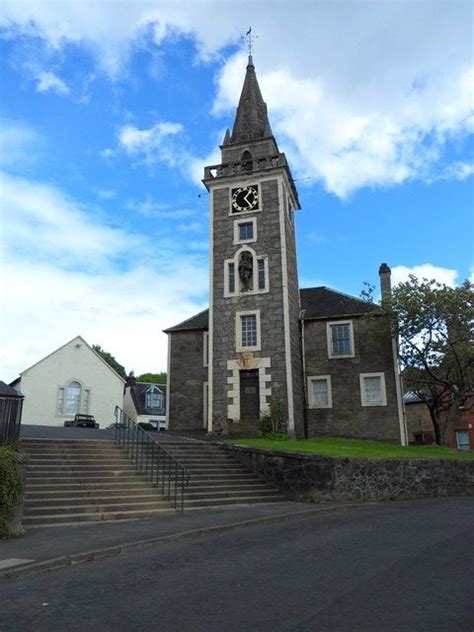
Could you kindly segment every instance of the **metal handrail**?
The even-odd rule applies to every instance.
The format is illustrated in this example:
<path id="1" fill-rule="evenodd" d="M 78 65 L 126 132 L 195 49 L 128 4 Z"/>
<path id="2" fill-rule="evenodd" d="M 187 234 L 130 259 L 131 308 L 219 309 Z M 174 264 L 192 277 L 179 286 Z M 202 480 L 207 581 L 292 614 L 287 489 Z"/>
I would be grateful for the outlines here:
<path id="1" fill-rule="evenodd" d="M 155 440 L 117 405 L 114 412 L 115 420 L 114 430 L 115 434 L 115 440 L 125 451 L 127 455 L 136 465 L 139 471 L 143 472 L 146 476 L 174 506 L 176 510 L 184 511 L 184 489 L 189 483 L 190 475 L 186 468 L 167 450 Z"/>

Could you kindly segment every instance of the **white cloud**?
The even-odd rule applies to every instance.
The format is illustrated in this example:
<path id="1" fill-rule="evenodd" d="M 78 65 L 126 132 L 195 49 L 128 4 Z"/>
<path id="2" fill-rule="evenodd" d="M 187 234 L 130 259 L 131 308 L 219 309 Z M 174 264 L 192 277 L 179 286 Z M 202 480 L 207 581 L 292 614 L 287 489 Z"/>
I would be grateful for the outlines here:
<path id="1" fill-rule="evenodd" d="M 160 331 L 203 309 L 207 299 L 208 271 L 202 242 L 192 242 L 190 246 L 181 239 L 161 237 L 158 231 L 140 237 L 128 231 L 103 224 L 100 210 L 87 208 L 51 185 L 0 173 L 2 235 L 10 235 L 2 243 L 2 296 L 8 296 L 0 311 L 0 330 L 10 332 L 2 344 L 3 364 L 0 368 L 1 379 L 10 381 L 22 370 L 79 333 L 90 343 L 97 343 L 114 354 L 127 368 L 140 372 L 166 369 L 166 338 Z"/>
<path id="2" fill-rule="evenodd" d="M 183 132 L 183 127 L 180 123 L 160 122 L 150 128 L 141 130 L 131 125 L 128 125 L 120 129 L 118 133 L 118 138 L 121 145 L 126 151 L 132 154 L 142 154 L 151 155 L 155 152 L 161 149 L 166 138 Z"/>
<path id="3" fill-rule="evenodd" d="M 151 167 L 158 163 L 163 163 L 170 167 L 177 167 L 184 171 L 187 160 L 187 152 L 184 147 L 182 137 L 183 127 L 180 123 L 166 122 L 157 123 L 147 129 L 141 129 L 132 125 L 123 126 L 118 131 L 117 136 L 119 144 L 118 149 L 137 159 L 139 164 L 145 164 Z M 109 149 L 102 153 L 106 158 L 112 156 L 113 150 Z M 109 156 L 104 152 L 110 152 Z"/>
<path id="4" fill-rule="evenodd" d="M 156 218 L 177 220 L 190 217 L 196 214 L 195 210 L 183 208 L 174 208 L 167 204 L 162 203 L 152 199 L 151 197 L 146 197 L 143 201 L 133 200 L 129 200 L 126 205 L 126 209 L 136 212 L 145 217 L 152 217 Z"/>
<path id="5" fill-rule="evenodd" d="M 23 166 L 36 160 L 42 143 L 42 138 L 37 132 L 20 121 L 2 118 L 0 121 L 0 165 L 4 167 L 10 167 Z"/>
<path id="6" fill-rule="evenodd" d="M 178 226 L 178 230 L 182 232 L 189 233 L 203 232 L 203 230 L 207 229 L 207 226 L 203 226 L 201 223 L 197 222 L 193 222 L 186 224 L 182 224 Z"/>
<path id="7" fill-rule="evenodd" d="M 447 165 L 445 147 L 450 140 L 462 141 L 474 128 L 472 97 L 473 76 L 471 38 L 472 22 L 471 9 L 468 2 L 409 1 L 370 3 L 359 2 L 319 3 L 270 3 L 252 3 L 252 19 L 260 28 L 255 54 L 260 81 L 276 134 L 300 176 L 311 176 L 331 192 L 343 198 L 362 187 L 394 185 L 413 178 L 431 182 L 440 176 L 456 178 L 469 173 Z M 198 61 L 204 62 L 219 55 L 226 45 L 241 43 L 243 3 L 220 2 L 162 3 L 109 3 L 85 2 L 29 3 L 4 0 L 2 21 L 8 34 L 20 32 L 45 39 L 51 51 L 60 50 L 68 41 L 83 44 L 93 52 L 100 67 L 112 77 L 118 78 L 135 46 L 150 50 L 150 59 L 181 36 L 194 39 Z M 238 54 L 227 60 L 216 81 L 217 95 L 213 112 L 224 114 L 230 123 L 241 86 L 246 55 Z M 132 146 L 152 142 L 156 129 L 129 130 Z M 194 182 L 202 177 L 200 162 L 196 157 L 192 175 Z M 163 146 L 160 154 L 168 162 L 174 157 Z"/>
<path id="8" fill-rule="evenodd" d="M 136 246 L 138 238 L 129 235 L 124 231 L 99 224 L 89 212 L 50 185 L 0 173 L 0 186 L 3 211 L 2 222 L 4 234 L 14 236 L 14 239 L 4 239 L 4 249 L 11 254 L 15 252 L 28 253 L 29 257 L 46 257 L 64 265 L 79 262 L 83 265 L 94 265 L 118 254 L 130 246 Z"/>
<path id="9" fill-rule="evenodd" d="M 52 72 L 46 71 L 40 71 L 37 76 L 37 91 L 41 93 L 51 92 L 55 92 L 60 95 L 65 95 L 69 94 L 69 89 L 65 82 Z"/>
<path id="10" fill-rule="evenodd" d="M 175 167 L 179 169 L 184 177 L 200 186 L 204 173 L 204 166 L 220 163 L 220 152 L 217 147 L 207 157 L 196 157 L 187 147 L 183 125 L 175 122 L 157 122 L 151 128 L 141 129 L 132 125 L 127 125 L 120 128 L 117 133 L 119 144 L 118 148 L 147 165 L 152 166 L 158 163 L 163 163 L 170 167 Z M 116 156 L 118 151 L 110 148 L 102 151 L 103 158 L 110 159 Z"/>
<path id="11" fill-rule="evenodd" d="M 455 287 L 458 276 L 458 271 L 456 270 L 445 268 L 426 263 L 411 267 L 403 266 L 396 266 L 392 268 L 392 283 L 395 285 L 408 280 L 409 275 L 413 275 L 419 279 L 435 280 L 450 287 Z"/>
<path id="12" fill-rule="evenodd" d="M 456 180 L 463 181 L 470 177 L 474 174 L 474 163 L 463 162 L 461 161 L 456 161 L 450 165 L 439 175 L 439 179 L 450 180 Z"/>
<path id="13" fill-rule="evenodd" d="M 15 260 L 4 262 L 2 273 L 3 295 L 8 292 L 8 301 L 2 308 L 0 316 L 2 331 L 9 331 L 2 344 L 3 363 L 0 369 L 1 380 L 10 381 L 20 372 L 76 335 L 81 334 L 91 344 L 99 344 L 114 355 L 129 370 L 140 372 L 166 370 L 167 339 L 161 330 L 176 324 L 204 308 L 206 299 L 199 298 L 207 289 L 207 269 L 192 265 L 188 259 L 161 273 L 142 264 L 125 273 L 103 272 L 94 275 L 78 272 L 66 272 L 48 265 Z"/>

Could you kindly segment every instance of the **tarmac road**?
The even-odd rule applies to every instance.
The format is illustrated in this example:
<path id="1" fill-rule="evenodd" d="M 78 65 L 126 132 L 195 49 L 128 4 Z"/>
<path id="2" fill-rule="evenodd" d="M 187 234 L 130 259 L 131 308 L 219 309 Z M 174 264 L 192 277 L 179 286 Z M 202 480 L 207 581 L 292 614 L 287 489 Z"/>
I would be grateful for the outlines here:
<path id="1" fill-rule="evenodd" d="M 142 551 L 44 574 L 20 578 L 0 583 L 0 632 L 85 631 L 231 632 L 238 631 L 335 631 L 472 632 L 474 628 L 473 594 L 474 502 L 470 497 L 380 504 L 320 514 L 292 522 L 253 527 L 232 532 L 202 536 L 195 540 L 158 546 Z"/>

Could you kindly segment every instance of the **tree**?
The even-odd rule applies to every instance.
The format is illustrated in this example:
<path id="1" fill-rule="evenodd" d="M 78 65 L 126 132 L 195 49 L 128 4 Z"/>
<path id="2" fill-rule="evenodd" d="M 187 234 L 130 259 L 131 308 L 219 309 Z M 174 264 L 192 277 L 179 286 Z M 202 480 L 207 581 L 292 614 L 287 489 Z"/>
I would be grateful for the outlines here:
<path id="1" fill-rule="evenodd" d="M 408 388 L 416 393 L 429 408 L 437 443 L 447 444 L 452 433 L 459 407 L 464 405 L 468 396 L 473 390 L 474 365 L 473 326 L 474 318 L 473 287 L 467 280 L 460 287 L 452 288 L 432 280 L 419 280 L 411 275 L 408 281 L 401 283 L 394 288 L 390 297 L 384 297 L 381 309 L 390 316 L 393 329 L 398 337 L 399 355 L 403 369 L 404 380 Z"/>
<path id="2" fill-rule="evenodd" d="M 102 349 L 100 345 L 92 345 L 93 350 L 106 362 L 122 377 L 125 379 L 127 378 L 127 374 L 124 366 L 119 363 L 110 353 Z"/>
<path id="3" fill-rule="evenodd" d="M 167 383 L 167 376 L 166 372 L 161 372 L 159 373 L 146 373 L 142 374 L 136 378 L 138 382 L 165 384 Z"/>

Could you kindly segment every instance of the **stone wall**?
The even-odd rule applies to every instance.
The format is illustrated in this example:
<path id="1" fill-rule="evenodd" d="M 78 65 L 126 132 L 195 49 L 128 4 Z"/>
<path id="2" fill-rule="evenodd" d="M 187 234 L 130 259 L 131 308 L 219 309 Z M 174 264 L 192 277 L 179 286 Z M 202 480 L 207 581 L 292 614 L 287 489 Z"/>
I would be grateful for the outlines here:
<path id="1" fill-rule="evenodd" d="M 169 430 L 186 430 L 203 428 L 203 384 L 207 381 L 208 369 L 204 365 L 204 332 L 200 330 L 172 332 L 168 336 L 168 342 L 170 346 L 169 393 L 169 413 L 168 426 Z"/>
<path id="2" fill-rule="evenodd" d="M 342 358 L 328 358 L 327 320 L 313 320 L 305 322 L 305 366 L 307 376 L 330 375 L 332 388 L 332 408 L 309 408 L 307 414 L 309 436 L 325 435 L 360 438 L 400 443 L 400 435 L 394 365 L 390 334 L 386 323 L 381 319 L 371 319 L 354 316 L 338 320 L 351 320 L 353 325 L 354 345 L 354 357 Z M 387 403 L 383 406 L 361 406 L 360 373 L 384 373 Z M 336 317 L 329 322 L 337 322 Z"/>
<path id="3" fill-rule="evenodd" d="M 267 482 L 275 485 L 293 500 L 306 501 L 316 501 L 320 499 L 340 501 L 374 501 L 464 495 L 474 495 L 474 461 L 392 459 L 388 460 L 335 458 L 297 453 L 278 452 L 223 444 L 219 444 L 223 450 L 228 451 L 244 465 L 250 468 Z"/>

